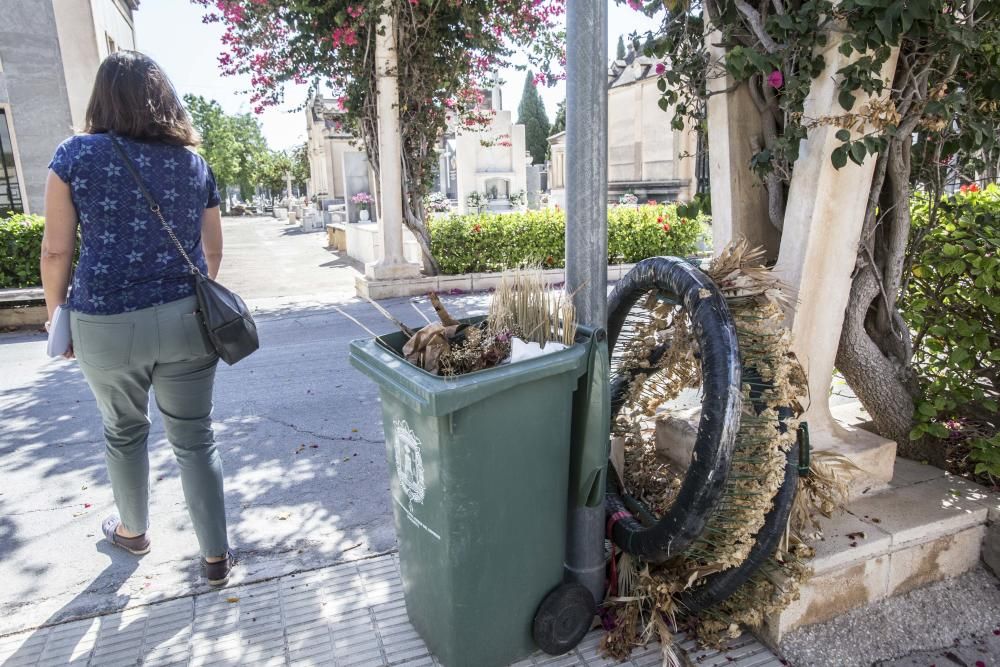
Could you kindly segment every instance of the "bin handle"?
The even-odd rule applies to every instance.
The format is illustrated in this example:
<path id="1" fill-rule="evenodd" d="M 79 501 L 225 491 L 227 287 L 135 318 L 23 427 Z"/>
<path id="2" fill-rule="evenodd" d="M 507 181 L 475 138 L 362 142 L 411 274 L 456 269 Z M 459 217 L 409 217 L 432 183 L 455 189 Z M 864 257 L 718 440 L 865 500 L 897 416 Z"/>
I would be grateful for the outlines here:
<path id="1" fill-rule="evenodd" d="M 585 506 L 590 507 L 596 507 L 604 504 L 605 488 L 605 484 L 604 474 L 607 468 L 595 468 L 588 477 L 586 483 L 583 488 L 589 489 L 585 496 Z"/>

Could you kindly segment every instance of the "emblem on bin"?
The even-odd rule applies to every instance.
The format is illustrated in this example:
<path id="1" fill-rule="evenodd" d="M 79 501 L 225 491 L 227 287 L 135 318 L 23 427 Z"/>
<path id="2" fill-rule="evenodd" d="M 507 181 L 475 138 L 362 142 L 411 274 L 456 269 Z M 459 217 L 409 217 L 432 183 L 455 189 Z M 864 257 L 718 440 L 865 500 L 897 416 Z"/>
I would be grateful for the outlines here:
<path id="1" fill-rule="evenodd" d="M 394 420 L 394 427 L 395 432 L 394 443 L 395 460 L 397 473 L 400 485 L 411 502 L 422 504 L 425 492 L 424 471 L 421 453 L 421 442 L 405 420 Z"/>

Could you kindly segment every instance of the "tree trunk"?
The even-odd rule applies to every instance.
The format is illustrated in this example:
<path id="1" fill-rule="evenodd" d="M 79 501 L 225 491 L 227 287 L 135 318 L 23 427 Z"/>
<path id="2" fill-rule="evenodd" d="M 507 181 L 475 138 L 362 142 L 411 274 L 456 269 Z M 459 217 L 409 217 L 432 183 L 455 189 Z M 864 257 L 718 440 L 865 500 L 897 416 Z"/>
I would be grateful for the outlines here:
<path id="1" fill-rule="evenodd" d="M 910 224 L 909 197 L 909 162 L 906 158 L 910 133 L 905 122 L 899 132 L 907 140 L 892 139 L 888 148 L 879 157 L 859 248 L 859 253 L 836 359 L 837 367 L 872 418 L 876 431 L 882 436 L 896 441 L 901 454 L 911 458 L 928 459 L 940 464 L 943 452 L 920 441 L 911 441 L 908 436 L 913 424 L 914 405 L 917 389 L 911 365 L 912 353 L 909 331 L 897 308 Z"/>

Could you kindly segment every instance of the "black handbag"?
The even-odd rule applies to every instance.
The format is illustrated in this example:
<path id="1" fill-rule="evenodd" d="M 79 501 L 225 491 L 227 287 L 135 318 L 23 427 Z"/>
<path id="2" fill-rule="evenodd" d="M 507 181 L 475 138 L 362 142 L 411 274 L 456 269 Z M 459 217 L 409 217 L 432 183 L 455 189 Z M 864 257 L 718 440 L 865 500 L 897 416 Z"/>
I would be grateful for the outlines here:
<path id="1" fill-rule="evenodd" d="M 259 340 L 255 323 L 248 307 L 239 296 L 219 283 L 204 275 L 192 261 L 163 215 L 159 206 L 155 201 L 143 182 L 131 159 L 120 145 L 117 137 L 111 136 L 113 146 L 138 185 L 152 212 L 158 219 L 188 266 L 194 280 L 200 316 L 212 345 L 223 361 L 232 365 L 259 349 Z"/>

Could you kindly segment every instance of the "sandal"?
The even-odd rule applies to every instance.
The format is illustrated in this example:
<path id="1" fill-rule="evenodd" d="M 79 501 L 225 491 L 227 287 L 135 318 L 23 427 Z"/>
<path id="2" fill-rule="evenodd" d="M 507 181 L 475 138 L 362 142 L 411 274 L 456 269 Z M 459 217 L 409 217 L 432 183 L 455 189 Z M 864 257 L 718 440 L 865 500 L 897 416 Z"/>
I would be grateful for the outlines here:
<path id="1" fill-rule="evenodd" d="M 209 585 L 216 587 L 221 587 L 228 583 L 234 560 L 232 553 L 227 551 L 226 556 L 223 560 L 211 563 L 202 558 L 202 564 L 205 576 Z"/>
<path id="2" fill-rule="evenodd" d="M 120 518 L 114 514 L 105 519 L 102 525 L 102 530 L 105 537 L 110 543 L 123 549 L 135 555 L 141 556 L 147 554 L 150 550 L 150 540 L 146 537 L 145 533 L 135 537 L 130 538 L 117 534 L 117 528 L 121 523 Z"/>

